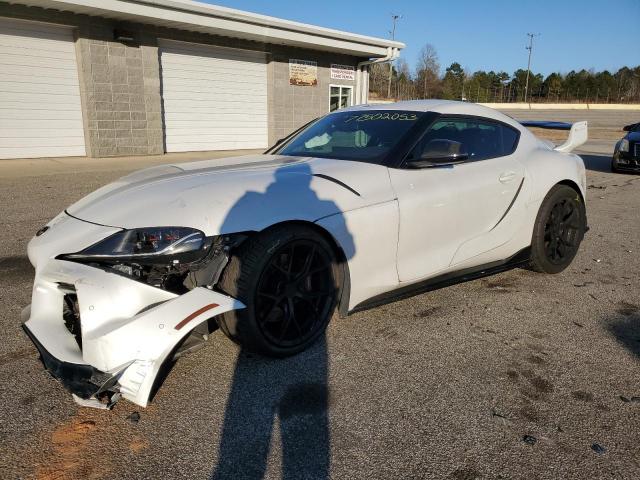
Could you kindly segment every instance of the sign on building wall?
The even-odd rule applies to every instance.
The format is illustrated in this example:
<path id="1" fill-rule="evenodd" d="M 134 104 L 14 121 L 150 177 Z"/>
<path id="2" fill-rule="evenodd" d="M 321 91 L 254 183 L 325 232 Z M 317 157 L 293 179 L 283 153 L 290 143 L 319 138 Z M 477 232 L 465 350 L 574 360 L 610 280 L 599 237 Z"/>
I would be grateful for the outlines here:
<path id="1" fill-rule="evenodd" d="M 332 79 L 345 80 L 350 81 L 354 81 L 355 77 L 355 69 L 353 66 L 336 64 L 331 64 L 330 73 Z"/>
<path id="2" fill-rule="evenodd" d="M 290 77 L 289 81 L 290 85 L 305 86 L 314 86 L 318 84 L 317 73 L 317 62 L 297 59 L 289 59 L 289 71 Z"/>

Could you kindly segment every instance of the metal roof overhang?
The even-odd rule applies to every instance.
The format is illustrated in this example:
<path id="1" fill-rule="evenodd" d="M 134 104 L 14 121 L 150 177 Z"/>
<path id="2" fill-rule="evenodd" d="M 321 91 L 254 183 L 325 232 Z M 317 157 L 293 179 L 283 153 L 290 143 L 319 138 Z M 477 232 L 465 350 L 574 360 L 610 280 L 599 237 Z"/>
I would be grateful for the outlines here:
<path id="1" fill-rule="evenodd" d="M 335 52 L 362 57 L 374 58 L 387 56 L 392 50 L 404 48 L 404 43 L 354 34 L 237 10 L 188 0 L 8 0 L 9 3 L 46 8 L 119 20 L 146 24 L 268 43 Z"/>

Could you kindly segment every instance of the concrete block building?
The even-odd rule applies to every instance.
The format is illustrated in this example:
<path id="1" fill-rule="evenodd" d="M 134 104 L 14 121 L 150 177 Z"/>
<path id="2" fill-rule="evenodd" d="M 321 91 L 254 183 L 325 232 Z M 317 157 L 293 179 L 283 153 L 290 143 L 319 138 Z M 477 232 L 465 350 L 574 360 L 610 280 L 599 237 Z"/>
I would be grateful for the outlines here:
<path id="1" fill-rule="evenodd" d="M 176 152 L 265 148 L 307 122 L 336 108 L 367 102 L 368 64 L 395 59 L 404 44 L 186 0 L 14 0 L 0 3 L 0 159 L 69 156 L 95 157 L 158 154 Z"/>

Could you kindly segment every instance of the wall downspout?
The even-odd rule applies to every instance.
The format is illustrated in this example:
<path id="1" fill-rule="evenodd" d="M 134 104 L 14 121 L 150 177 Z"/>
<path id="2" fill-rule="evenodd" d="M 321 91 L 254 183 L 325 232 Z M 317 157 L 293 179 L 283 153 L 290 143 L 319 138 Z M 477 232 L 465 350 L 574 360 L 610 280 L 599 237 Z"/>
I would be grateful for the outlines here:
<path id="1" fill-rule="evenodd" d="M 358 63 L 356 69 L 356 90 L 355 94 L 354 105 L 364 104 L 368 102 L 368 90 L 369 85 L 368 66 L 372 64 L 392 62 L 399 57 L 400 50 L 396 47 L 388 47 L 386 56 L 384 57 L 369 60 Z"/>

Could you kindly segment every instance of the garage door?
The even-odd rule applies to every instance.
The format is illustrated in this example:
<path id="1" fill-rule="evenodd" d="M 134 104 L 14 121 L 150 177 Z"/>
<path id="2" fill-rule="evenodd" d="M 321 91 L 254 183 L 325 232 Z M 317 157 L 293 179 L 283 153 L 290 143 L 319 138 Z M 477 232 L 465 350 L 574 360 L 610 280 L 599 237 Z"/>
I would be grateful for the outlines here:
<path id="1" fill-rule="evenodd" d="M 77 66 L 72 29 L 0 18 L 0 158 L 18 158 L 60 156 L 85 156 L 85 146 Z"/>
<path id="2" fill-rule="evenodd" d="M 162 41 L 160 47 L 163 102 L 166 152 L 267 148 L 267 86 L 266 57 L 263 53 L 234 49 L 177 42 Z"/>

